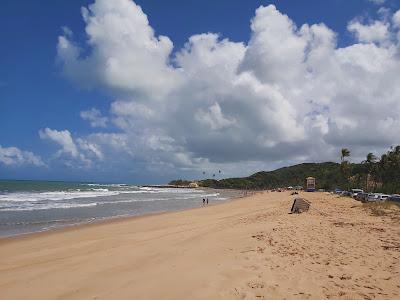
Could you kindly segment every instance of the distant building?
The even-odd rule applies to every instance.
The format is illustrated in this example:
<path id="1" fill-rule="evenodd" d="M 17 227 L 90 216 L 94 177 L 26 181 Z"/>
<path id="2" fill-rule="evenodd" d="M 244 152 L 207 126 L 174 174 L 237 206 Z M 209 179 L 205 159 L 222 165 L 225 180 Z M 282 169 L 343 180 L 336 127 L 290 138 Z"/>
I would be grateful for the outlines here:
<path id="1" fill-rule="evenodd" d="M 314 177 L 307 177 L 306 180 L 306 191 L 309 192 L 314 192 L 316 189 L 316 181 Z"/>

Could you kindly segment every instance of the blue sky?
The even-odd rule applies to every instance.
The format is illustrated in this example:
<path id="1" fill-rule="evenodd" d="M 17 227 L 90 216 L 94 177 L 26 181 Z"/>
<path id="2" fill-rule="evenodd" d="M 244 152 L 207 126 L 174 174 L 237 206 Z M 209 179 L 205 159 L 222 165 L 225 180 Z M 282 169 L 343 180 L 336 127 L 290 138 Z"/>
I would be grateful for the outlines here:
<path id="1" fill-rule="evenodd" d="M 284 128 L 275 128 L 266 113 L 257 125 L 249 124 L 252 114 L 246 115 L 236 112 L 215 85 L 203 87 L 214 92 L 206 95 L 205 104 L 187 108 L 186 113 L 204 125 L 212 122 L 208 136 L 194 139 L 206 127 L 191 128 L 190 118 L 181 119 L 170 111 L 156 112 L 164 117 L 146 121 L 134 116 L 121 113 L 120 103 L 135 103 L 134 110 L 138 110 L 137 103 L 141 103 L 141 111 L 151 111 L 160 104 L 147 104 L 146 100 L 161 97 L 164 102 L 175 101 L 180 108 L 192 99 L 186 95 L 198 95 L 197 87 L 186 86 L 178 91 L 176 87 L 167 90 L 168 95 L 157 96 L 137 85 L 117 89 L 124 84 L 104 81 L 80 85 L 77 67 L 68 72 L 68 66 L 75 63 L 58 52 L 59 36 L 64 36 L 81 51 L 80 58 L 91 56 L 94 48 L 101 49 L 108 41 L 93 45 L 87 44 L 88 34 L 84 32 L 87 22 L 82 18 L 81 7 L 88 7 L 93 1 L 54 1 L 42 1 L 40 6 L 35 1 L 20 2 L 3 0 L 0 4 L 0 104 L 0 145 L 3 150 L 3 164 L 0 158 L 0 178 L 121 181 L 138 182 L 164 182 L 176 177 L 198 178 L 204 169 L 210 174 L 221 168 L 226 170 L 225 175 L 246 175 L 260 169 L 269 169 L 291 163 L 334 159 L 333 153 L 342 146 L 351 145 L 356 160 L 368 149 L 379 152 L 397 141 L 390 135 L 378 143 L 366 137 L 355 143 L 346 127 L 363 126 L 363 117 L 355 124 L 342 119 L 343 113 L 325 115 L 320 110 L 331 112 L 343 105 L 334 101 L 338 97 L 355 99 L 347 88 L 339 95 L 322 95 L 312 90 L 313 96 L 304 96 L 305 101 L 312 102 L 316 94 L 323 99 L 330 99 L 294 116 L 298 123 L 310 117 L 316 126 L 294 124 L 290 131 L 303 138 L 289 140 L 272 138 L 273 134 L 254 135 L 253 140 L 265 139 L 260 143 L 265 147 L 266 158 L 262 157 L 263 148 L 257 149 L 247 142 L 228 144 L 242 134 L 247 135 L 250 129 L 260 132 L 286 132 Z M 287 15 L 299 29 L 303 24 L 323 24 L 337 35 L 335 50 L 358 44 L 375 45 L 381 50 L 395 51 L 397 43 L 395 14 L 400 8 L 400 2 L 392 0 L 382 1 L 353 0 L 309 1 L 152 1 L 136 0 L 147 17 L 155 37 L 166 35 L 173 44 L 173 49 L 168 52 L 168 62 L 175 70 L 195 62 L 188 56 L 185 61 L 176 58 L 191 36 L 205 33 L 219 33 L 217 44 L 224 39 L 249 47 L 256 32 L 249 27 L 258 7 L 273 4 L 280 15 Z M 105 149 L 104 141 L 90 135 L 95 133 L 108 134 L 123 134 L 124 141 L 128 140 L 124 154 Z M 67 130 L 79 152 L 70 151 L 45 128 L 59 132 Z M 106 126 L 91 126 L 80 112 L 93 110 L 108 120 Z M 323 128 L 321 137 L 322 145 L 309 143 L 310 128 L 318 127 L 323 118 L 329 129 Z M 372 25 L 376 20 L 390 31 L 390 38 L 368 38 L 376 32 Z M 274 68 L 254 71 L 248 58 L 248 65 L 241 63 L 240 68 L 251 73 L 265 74 Z M 217 145 L 223 130 L 228 130 L 232 137 L 225 145 Z M 175 126 L 189 127 L 177 137 L 170 133 Z M 391 126 L 398 130 L 398 119 L 387 113 Z M 124 61 L 126 54 L 118 51 L 108 55 Z M 329 146 L 329 151 L 318 150 L 307 156 L 306 145 L 319 150 Z M 266 74 L 268 80 L 258 78 L 261 84 L 269 86 L 272 75 Z M 102 66 L 98 58 L 93 58 L 91 68 Z M 131 141 L 146 136 L 145 146 Z M 32 163 L 26 151 L 41 160 Z M 226 56 L 241 52 L 239 48 L 226 52 Z M 179 154 L 177 160 L 167 161 L 172 153 Z M 73 33 L 71 37 L 62 30 L 65 25 Z M 238 149 L 247 156 L 236 155 L 232 148 Z M 284 90 L 287 83 L 273 81 Z M 386 88 L 383 84 L 374 88 L 381 92 Z M 395 89 L 396 82 L 391 80 L 388 87 Z M 283 95 L 290 105 L 292 95 Z M 153 139 L 157 140 L 157 146 L 146 142 Z M 133 57 L 142 57 L 140 53 L 131 52 Z M 350 53 L 349 57 L 354 60 L 358 54 Z M 349 31 L 350 21 L 357 24 Z M 259 19 L 270 17 L 269 11 Z M 245 100 L 247 91 L 237 103 Z M 128 32 L 133 41 L 135 32 Z M 83 151 L 89 151 L 97 161 Z M 153 86 L 154 92 L 162 88 Z M 163 130 L 171 124 L 171 130 Z M 269 23 L 261 26 L 274 27 Z M 236 96 L 225 96 L 231 100 Z M 102 154 L 92 151 L 93 147 Z M 121 49 L 114 45 L 113 49 Z"/>

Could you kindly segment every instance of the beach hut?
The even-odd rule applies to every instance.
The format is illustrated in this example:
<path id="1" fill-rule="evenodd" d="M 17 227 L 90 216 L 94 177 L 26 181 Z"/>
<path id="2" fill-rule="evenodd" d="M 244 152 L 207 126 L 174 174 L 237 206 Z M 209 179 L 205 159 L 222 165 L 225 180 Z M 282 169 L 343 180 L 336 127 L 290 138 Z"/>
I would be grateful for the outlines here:
<path id="1" fill-rule="evenodd" d="M 314 177 L 307 177 L 306 180 L 306 191 L 309 192 L 314 192 L 316 189 L 316 182 Z"/>

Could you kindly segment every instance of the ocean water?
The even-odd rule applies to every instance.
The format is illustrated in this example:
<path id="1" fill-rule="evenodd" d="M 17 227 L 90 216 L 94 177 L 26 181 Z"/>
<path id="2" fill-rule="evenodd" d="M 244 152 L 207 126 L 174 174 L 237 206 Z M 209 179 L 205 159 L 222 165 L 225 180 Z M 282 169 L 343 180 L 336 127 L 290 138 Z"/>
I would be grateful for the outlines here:
<path id="1" fill-rule="evenodd" d="M 167 188 L 143 187 L 127 184 L 117 184 L 95 183 L 36 181 L 18 181 L 0 180 L 0 236 L 9 236 L 48 230 L 55 228 L 96 221 L 104 219 L 128 216 L 134 216 L 152 213 L 179 210 L 201 206 L 203 197 L 208 197 L 211 204 L 227 200 L 239 196 L 239 192 L 235 191 L 217 190 L 199 188 L 195 189 L 183 188 Z"/>

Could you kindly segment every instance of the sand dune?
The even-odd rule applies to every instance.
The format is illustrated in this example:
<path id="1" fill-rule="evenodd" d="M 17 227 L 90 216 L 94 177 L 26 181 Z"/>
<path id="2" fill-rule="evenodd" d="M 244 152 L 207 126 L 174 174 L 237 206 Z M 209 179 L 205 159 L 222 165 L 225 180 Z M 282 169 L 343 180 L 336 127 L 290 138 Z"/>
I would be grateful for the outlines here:
<path id="1" fill-rule="evenodd" d="M 0 299 L 400 299 L 400 232 L 398 211 L 394 210 L 381 216 L 377 213 L 373 214 L 360 203 L 350 199 L 317 193 L 305 193 L 301 195 L 311 201 L 311 211 L 298 215 L 288 215 L 293 198 L 287 193 L 261 193 L 224 204 L 179 212 L 122 220 L 11 239 L 0 239 Z"/>

